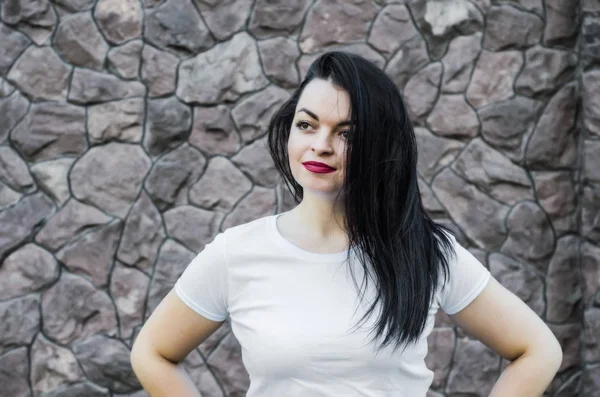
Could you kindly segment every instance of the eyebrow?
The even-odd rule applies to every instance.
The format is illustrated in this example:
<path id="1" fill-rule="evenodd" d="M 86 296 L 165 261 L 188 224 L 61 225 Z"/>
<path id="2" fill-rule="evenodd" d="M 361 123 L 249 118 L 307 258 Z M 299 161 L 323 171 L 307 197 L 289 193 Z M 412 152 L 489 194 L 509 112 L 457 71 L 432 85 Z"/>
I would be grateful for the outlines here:
<path id="1" fill-rule="evenodd" d="M 316 114 L 309 110 L 305 108 L 300 108 L 297 113 L 301 112 L 305 112 L 306 113 L 311 117 L 316 120 L 319 121 L 319 117 Z M 345 120 L 347 121 L 343 121 L 337 124 L 338 128 L 340 126 L 344 126 L 351 125 L 351 121 L 349 120 Z"/>

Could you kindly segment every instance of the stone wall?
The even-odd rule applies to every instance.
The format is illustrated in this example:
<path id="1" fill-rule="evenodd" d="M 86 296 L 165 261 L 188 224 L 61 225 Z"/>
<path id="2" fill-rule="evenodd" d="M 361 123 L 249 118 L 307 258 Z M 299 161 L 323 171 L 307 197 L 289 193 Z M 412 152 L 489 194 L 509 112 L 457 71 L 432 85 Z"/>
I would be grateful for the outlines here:
<path id="1" fill-rule="evenodd" d="M 145 396 L 129 366 L 129 349 L 138 329 L 196 253 L 221 230 L 294 206 L 270 162 L 264 143 L 264 128 L 272 111 L 286 99 L 317 54 L 327 48 L 338 48 L 364 55 L 385 69 L 402 90 L 415 125 L 420 151 L 420 183 L 426 207 L 437 220 L 455 230 L 459 238 L 505 286 L 515 293 L 549 324 L 564 347 L 564 361 L 546 396 L 600 396 L 600 2 L 596 0 L 442 0 L 371 1 L 361 0 L 0 0 L 0 395 L 5 396 Z M 439 315 L 426 364 L 435 372 L 431 396 L 486 396 L 507 362 Z M 184 364 L 204 396 L 243 396 L 249 382 L 240 358 L 240 347 L 226 324 L 188 357 Z"/>

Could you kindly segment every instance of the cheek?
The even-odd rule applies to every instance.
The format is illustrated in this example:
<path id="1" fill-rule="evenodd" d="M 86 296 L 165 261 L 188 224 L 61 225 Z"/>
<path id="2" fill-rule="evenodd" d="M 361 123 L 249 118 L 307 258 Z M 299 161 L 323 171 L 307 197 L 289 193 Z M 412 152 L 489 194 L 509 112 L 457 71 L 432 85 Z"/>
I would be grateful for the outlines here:
<path id="1" fill-rule="evenodd" d="M 296 175 L 296 170 L 298 166 L 298 162 L 301 157 L 301 151 L 298 144 L 297 140 L 291 134 L 287 144 L 288 158 L 289 164 L 292 174 Z"/>
<path id="2" fill-rule="evenodd" d="M 296 150 L 295 149 L 296 145 L 292 136 L 290 136 L 290 138 L 288 140 L 287 146 L 288 156 L 291 163 L 293 159 L 294 158 Z"/>
<path id="3" fill-rule="evenodd" d="M 288 140 L 287 148 L 290 160 L 298 160 L 299 156 L 301 156 L 305 145 L 301 138 L 296 134 L 292 131 Z"/>

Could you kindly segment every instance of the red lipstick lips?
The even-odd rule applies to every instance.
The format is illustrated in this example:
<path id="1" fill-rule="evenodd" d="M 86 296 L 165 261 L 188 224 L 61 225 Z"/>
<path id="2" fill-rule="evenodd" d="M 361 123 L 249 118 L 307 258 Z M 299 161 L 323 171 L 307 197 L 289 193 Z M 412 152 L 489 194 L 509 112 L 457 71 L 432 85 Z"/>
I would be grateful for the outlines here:
<path id="1" fill-rule="evenodd" d="M 335 168 L 332 167 L 326 164 L 320 162 L 308 161 L 303 163 L 306 169 L 307 169 L 312 172 L 317 173 L 327 173 L 335 171 Z"/>

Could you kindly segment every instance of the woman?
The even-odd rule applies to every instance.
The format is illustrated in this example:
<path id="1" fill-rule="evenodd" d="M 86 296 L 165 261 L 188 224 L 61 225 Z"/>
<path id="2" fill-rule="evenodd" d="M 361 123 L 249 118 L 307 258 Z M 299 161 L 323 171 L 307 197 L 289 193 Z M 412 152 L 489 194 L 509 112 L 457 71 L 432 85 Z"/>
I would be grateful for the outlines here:
<path id="1" fill-rule="evenodd" d="M 320 396 L 425 397 L 434 375 L 423 363 L 427 352 L 427 337 L 433 328 L 436 311 L 442 309 L 461 327 L 511 362 L 494 386 L 491 397 L 541 396 L 562 363 L 562 348 L 544 322 L 518 298 L 499 284 L 481 263 L 424 212 L 417 183 L 417 151 L 413 129 L 397 87 L 383 71 L 361 57 L 340 52 L 328 52 L 317 59 L 310 68 L 304 81 L 273 117 L 269 126 L 269 148 L 278 170 L 299 203 L 294 209 L 282 214 L 265 217 L 221 232 L 192 262 L 143 327 L 132 349 L 132 363 L 135 373 L 151 396 L 200 396 L 179 363 L 230 317 L 232 330 L 242 346 L 243 360 L 251 380 L 247 397 Z"/>

